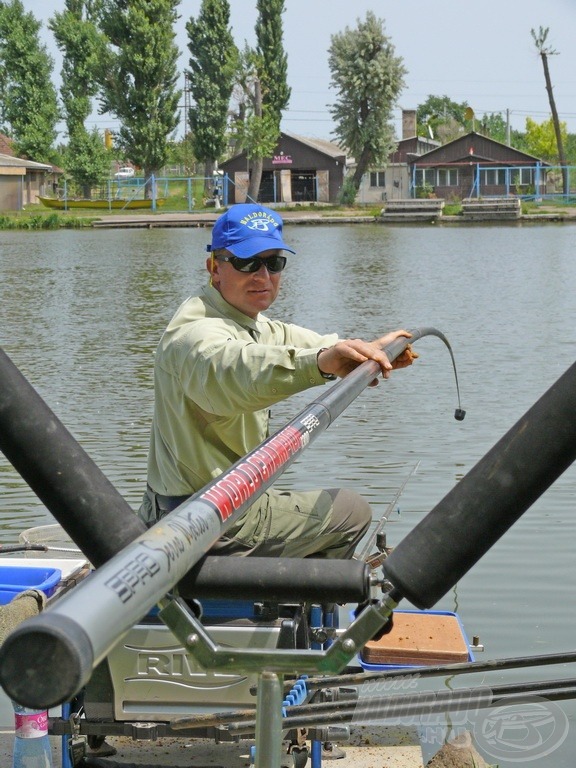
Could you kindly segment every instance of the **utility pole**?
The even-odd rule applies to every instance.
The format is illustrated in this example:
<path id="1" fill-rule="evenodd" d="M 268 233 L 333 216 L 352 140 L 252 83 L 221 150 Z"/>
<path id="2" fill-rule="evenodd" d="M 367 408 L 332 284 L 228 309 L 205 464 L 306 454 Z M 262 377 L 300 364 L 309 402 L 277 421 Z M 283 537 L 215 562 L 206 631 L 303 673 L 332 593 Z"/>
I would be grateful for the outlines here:
<path id="1" fill-rule="evenodd" d="M 185 69 L 184 74 L 184 143 L 186 168 L 187 172 L 191 173 L 191 156 L 190 151 L 189 120 L 191 103 L 190 102 L 190 90 L 188 77 L 188 73 Z"/>

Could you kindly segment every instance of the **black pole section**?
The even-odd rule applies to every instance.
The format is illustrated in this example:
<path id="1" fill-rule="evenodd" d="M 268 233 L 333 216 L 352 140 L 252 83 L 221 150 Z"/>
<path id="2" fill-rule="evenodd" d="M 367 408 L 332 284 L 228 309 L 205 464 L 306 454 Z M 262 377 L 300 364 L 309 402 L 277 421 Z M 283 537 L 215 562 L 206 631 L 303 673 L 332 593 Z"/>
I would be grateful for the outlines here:
<path id="1" fill-rule="evenodd" d="M 210 556 L 198 562 L 178 583 L 179 595 L 185 598 L 220 598 L 224 595 L 229 599 L 267 600 L 275 602 L 291 601 L 334 602 L 363 602 L 370 598 L 370 568 L 365 562 L 354 560 L 305 559 L 281 558 Z"/>
<path id="2" fill-rule="evenodd" d="M 404 596 L 419 608 L 430 608 L 454 585 L 531 505 L 576 459 L 576 363 L 575 362 L 538 401 L 402 541 L 384 562 L 385 575 L 394 587 L 392 598 L 397 601 Z"/>
<path id="3" fill-rule="evenodd" d="M 102 565 L 146 530 L 144 523 L 137 517 L 124 499 L 51 410 L 2 349 L 0 349 L 0 449 L 76 544 L 95 567 Z"/>
<path id="4" fill-rule="evenodd" d="M 478 662 L 464 662 L 452 663 L 434 666 L 418 667 L 418 679 L 441 676 L 450 677 L 462 674 L 500 672 L 504 670 L 572 663 L 576 662 L 576 652 L 572 652 L 520 657 L 507 657 Z M 414 667 L 405 667 L 401 668 L 370 672 L 363 670 L 363 672 L 321 677 L 307 677 L 306 682 L 307 691 L 334 686 L 355 686 L 370 682 L 374 682 L 394 680 L 404 677 L 412 677 L 415 673 Z M 284 689 L 288 692 L 293 686 L 293 680 L 285 680 Z M 256 686 L 252 686 L 250 690 L 252 695 L 256 695 Z"/>

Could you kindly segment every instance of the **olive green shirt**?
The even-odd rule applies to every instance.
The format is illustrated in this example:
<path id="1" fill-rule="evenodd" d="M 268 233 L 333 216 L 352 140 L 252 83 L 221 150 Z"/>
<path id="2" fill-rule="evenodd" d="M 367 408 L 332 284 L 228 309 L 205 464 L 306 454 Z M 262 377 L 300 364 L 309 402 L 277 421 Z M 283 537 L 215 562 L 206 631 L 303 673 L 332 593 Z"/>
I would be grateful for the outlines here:
<path id="1" fill-rule="evenodd" d="M 156 352 L 155 365 L 155 406 L 148 463 L 148 482 L 154 491 L 163 495 L 178 496 L 196 492 L 263 441 L 268 435 L 269 407 L 295 393 L 326 382 L 319 371 L 316 358 L 320 349 L 333 345 L 339 339 L 336 334 L 322 335 L 298 326 L 269 319 L 260 313 L 256 319 L 249 318 L 226 302 L 215 288 L 207 286 L 200 297 L 189 298 L 180 306 L 163 335 Z"/>

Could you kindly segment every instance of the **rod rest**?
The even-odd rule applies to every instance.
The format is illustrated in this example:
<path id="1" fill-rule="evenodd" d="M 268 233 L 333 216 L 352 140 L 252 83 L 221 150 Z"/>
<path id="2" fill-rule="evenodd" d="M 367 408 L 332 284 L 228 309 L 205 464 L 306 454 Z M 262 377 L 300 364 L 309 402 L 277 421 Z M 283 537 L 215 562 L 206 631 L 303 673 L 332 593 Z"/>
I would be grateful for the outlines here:
<path id="1" fill-rule="evenodd" d="M 362 602 L 370 598 L 370 567 L 362 561 L 348 560 L 247 557 L 225 556 L 206 556 L 195 565 L 178 584 L 179 594 L 186 599 L 202 599 L 261 600 L 273 602 L 301 602 L 332 603 Z"/>

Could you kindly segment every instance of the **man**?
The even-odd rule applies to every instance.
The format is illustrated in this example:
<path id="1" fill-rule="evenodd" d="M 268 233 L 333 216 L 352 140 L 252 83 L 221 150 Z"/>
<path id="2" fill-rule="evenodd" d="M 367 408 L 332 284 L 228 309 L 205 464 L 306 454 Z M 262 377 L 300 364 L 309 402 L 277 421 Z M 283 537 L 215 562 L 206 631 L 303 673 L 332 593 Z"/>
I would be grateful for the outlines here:
<path id="1" fill-rule="evenodd" d="M 398 336 L 410 336 L 406 331 L 396 331 L 373 342 L 338 339 L 336 334 L 322 335 L 300 327 L 268 319 L 264 314 L 278 295 L 282 273 L 287 261 L 286 252 L 295 253 L 282 239 L 282 219 L 277 213 L 258 204 L 235 205 L 215 221 L 206 267 L 211 277 L 201 296 L 187 299 L 172 318 L 158 346 L 155 362 L 155 406 L 148 464 L 148 488 L 139 514 L 150 526 L 216 477 L 268 437 L 269 407 L 293 394 L 345 375 L 367 359 L 376 360 L 386 378 L 393 368 L 409 365 L 415 356 L 409 349 L 392 365 L 381 348 Z M 350 558 L 373 518 L 368 503 L 354 492 L 342 489 L 325 489 L 303 492 L 267 490 L 213 548 L 220 554 L 272 556 Z"/>

